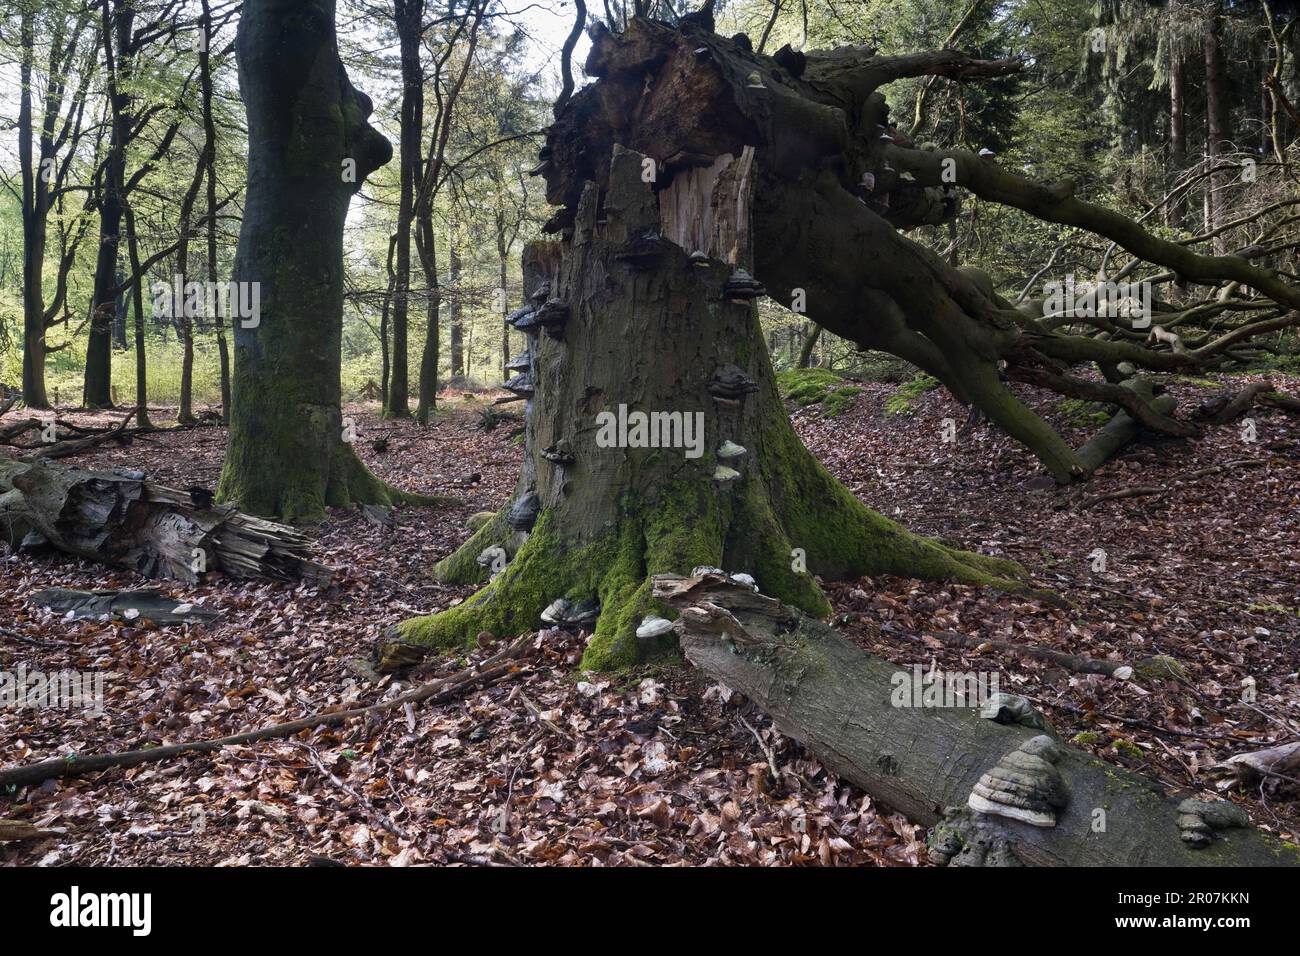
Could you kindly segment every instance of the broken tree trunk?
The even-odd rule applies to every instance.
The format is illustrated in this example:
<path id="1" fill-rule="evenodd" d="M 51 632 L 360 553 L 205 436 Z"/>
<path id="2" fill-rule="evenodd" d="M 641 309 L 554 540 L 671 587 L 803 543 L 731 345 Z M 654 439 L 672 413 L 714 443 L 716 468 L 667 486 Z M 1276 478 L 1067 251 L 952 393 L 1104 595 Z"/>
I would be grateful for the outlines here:
<path id="1" fill-rule="evenodd" d="M 1240 809 L 1230 804 L 1179 800 L 1164 793 L 1155 783 L 1049 738 L 1033 711 L 1012 718 L 1007 707 L 997 708 L 997 719 L 984 719 L 973 706 L 918 706 L 910 672 L 861 650 L 820 622 L 720 576 L 708 574 L 695 577 L 655 576 L 654 597 L 680 611 L 675 628 L 687 659 L 719 682 L 743 693 L 772 717 L 780 731 L 802 743 L 829 768 L 888 806 L 931 828 L 931 856 L 950 865 L 1195 866 L 1300 865 L 1300 850 L 1242 823 Z M 1018 792 L 1021 803 L 1009 810 L 1021 819 L 988 812 L 990 784 Z"/>
<path id="2" fill-rule="evenodd" d="M 1214 286 L 1229 279 L 1254 287 L 1288 308 L 1300 307 L 1300 292 L 1280 277 L 1237 256 L 1206 257 L 1147 233 L 1135 221 L 1076 199 L 1070 183 L 1036 183 L 998 166 L 993 157 L 911 142 L 891 124 L 882 87 L 905 77 L 996 78 L 1020 72 L 1022 60 L 977 60 L 951 50 L 885 57 L 864 46 L 763 56 L 741 34 L 729 39 L 714 34 L 709 17 L 683 17 L 676 26 L 634 16 L 620 34 L 595 25 L 585 71 L 594 80 L 562 105 L 539 154 L 549 202 L 561 207 L 543 229 L 572 240 L 587 188 L 609 190 L 610 158 L 615 144 L 643 154 L 664 214 L 659 233 L 687 250 L 726 259 L 726 238 L 711 231 L 709 202 L 680 203 L 708 196 L 714 179 L 742 156 L 746 157 L 745 233 L 753 243 L 746 265 L 772 298 L 859 346 L 893 353 L 940 379 L 954 395 L 1031 450 L 1059 483 L 1086 478 L 1100 449 L 1139 432 L 1115 427 L 1083 458 L 1042 417 L 1019 400 L 1003 380 L 1035 381 L 1072 398 L 1085 391 L 1128 412 L 1148 428 L 1182 437 L 1197 430 L 1133 391 L 1096 384 L 1079 366 L 1174 372 L 1215 360 L 1234 344 L 1300 322 L 1300 312 L 1246 323 L 1192 351 L 1174 337 L 1147 339 L 1142 324 L 1108 304 L 1081 317 L 1045 306 L 1018 308 L 997 294 L 990 276 L 973 267 L 957 268 L 902 233 L 911 228 L 954 221 L 964 192 L 1108 236 L 1134 254 Z M 706 229 L 678 228 L 693 219 Z"/>
<path id="3" fill-rule="evenodd" d="M 454 609 L 398 624 L 380 655 L 386 667 L 409 659 L 404 646 L 465 646 L 484 630 L 500 635 L 535 627 L 549 604 L 569 623 L 595 624 L 583 666 L 603 670 L 645 659 L 659 649 L 635 636 L 639 625 L 654 612 L 649 577 L 660 572 L 688 573 L 696 566 L 720 566 L 750 574 L 769 592 L 816 614 L 830 610 L 815 576 L 855 578 L 866 573 L 894 573 L 1024 589 L 1023 571 L 1012 562 L 962 551 L 910 533 L 854 498 L 802 445 L 781 403 L 753 302 L 758 287 L 748 272 L 748 152 L 719 163 L 672 191 L 656 191 L 644 178 L 647 156 L 615 146 L 604 191 L 592 186 L 583 195 L 570 242 L 529 244 L 523 259 L 527 305 L 513 317 L 529 345 L 510 365 L 521 373 L 505 386 L 526 400 L 525 458 L 514 499 L 436 569 L 443 582 L 474 583 L 494 575 L 483 590 Z"/>
<path id="4" fill-rule="evenodd" d="M 332 570 L 312 560 L 310 539 L 299 530 L 212 503 L 210 493 L 181 491 L 145 481 L 140 474 L 76 469 L 45 460 L 29 462 L 0 457 L 0 535 L 14 548 L 45 546 L 154 578 L 170 578 L 196 583 L 205 572 L 219 570 L 231 575 L 328 583 Z"/>

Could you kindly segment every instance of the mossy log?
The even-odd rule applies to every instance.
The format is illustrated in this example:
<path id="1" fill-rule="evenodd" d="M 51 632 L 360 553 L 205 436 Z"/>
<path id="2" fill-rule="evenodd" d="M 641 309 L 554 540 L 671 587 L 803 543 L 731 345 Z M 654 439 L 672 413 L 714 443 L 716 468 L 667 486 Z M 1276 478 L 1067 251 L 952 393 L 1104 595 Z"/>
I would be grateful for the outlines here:
<path id="1" fill-rule="evenodd" d="M 28 462 L 0 457 L 0 536 L 13 548 L 47 546 L 87 559 L 137 572 L 149 578 L 167 578 L 196 583 L 205 572 L 219 570 L 236 577 L 259 577 L 327 584 L 332 570 L 311 559 L 311 538 L 294 528 L 212 503 L 210 494 L 177 490 L 143 480 L 138 474 L 78 469 L 46 460 Z"/>
<path id="2" fill-rule="evenodd" d="M 781 732 L 801 742 L 830 769 L 915 822 L 930 827 L 931 856 L 950 865 L 1163 866 L 1271 866 L 1300 864 L 1300 849 L 1239 822 L 1239 807 L 1179 800 L 1152 781 L 1056 741 L 1037 714 L 1022 707 L 993 708 L 994 720 L 972 706 L 914 706 L 910 692 L 899 693 L 911 673 L 858 648 L 815 619 L 717 575 L 655 577 L 653 596 L 679 612 L 674 627 L 686 658 L 714 679 L 742 693 L 770 715 Z M 1036 824 L 970 808 L 972 802 L 985 807 L 977 792 L 995 779 L 1035 782 L 1031 770 L 1037 766 L 1050 780 L 1052 801 L 1035 814 Z M 1040 750 L 1050 750 L 1050 766 L 1032 756 Z"/>

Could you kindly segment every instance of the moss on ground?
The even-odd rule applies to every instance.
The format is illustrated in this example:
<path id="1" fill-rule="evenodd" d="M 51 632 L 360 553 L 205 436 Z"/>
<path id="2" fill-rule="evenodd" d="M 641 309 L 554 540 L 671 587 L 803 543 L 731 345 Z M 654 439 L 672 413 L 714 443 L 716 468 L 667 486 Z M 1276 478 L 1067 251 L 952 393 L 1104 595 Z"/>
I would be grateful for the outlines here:
<path id="1" fill-rule="evenodd" d="M 910 415 L 913 411 L 916 402 L 923 393 L 937 389 L 941 384 L 938 379 L 925 373 L 920 373 L 909 382 L 902 385 L 890 396 L 885 401 L 885 414 L 889 416 Z"/>
<path id="2" fill-rule="evenodd" d="M 857 387 L 844 387 L 831 392 L 821 402 L 828 416 L 837 417 L 843 414 L 852 407 L 856 398 L 861 394 L 862 390 Z"/>
<path id="3" fill-rule="evenodd" d="M 1065 399 L 1058 402 L 1056 407 L 1064 416 L 1070 424 L 1077 426 L 1099 425 L 1104 424 L 1110 420 L 1114 413 L 1111 407 L 1103 403 L 1078 399 Z"/>
<path id="4" fill-rule="evenodd" d="M 830 391 L 843 383 L 843 377 L 829 369 L 815 368 L 788 369 L 775 375 L 778 388 L 782 397 L 802 407 L 822 401 Z"/>

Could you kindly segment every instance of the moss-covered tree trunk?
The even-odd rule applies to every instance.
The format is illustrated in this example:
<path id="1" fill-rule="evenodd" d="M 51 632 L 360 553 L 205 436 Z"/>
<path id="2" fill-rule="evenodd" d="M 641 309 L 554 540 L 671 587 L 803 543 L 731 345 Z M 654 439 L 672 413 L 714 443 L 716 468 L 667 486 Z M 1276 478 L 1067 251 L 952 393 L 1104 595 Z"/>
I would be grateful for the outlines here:
<path id="1" fill-rule="evenodd" d="M 748 255 L 749 155 L 725 163 L 714 176 L 687 181 L 672 193 L 657 193 L 643 178 L 645 156 L 615 147 L 606 190 L 587 188 L 569 241 L 531 245 L 524 254 L 525 291 L 536 310 L 515 322 L 528 334 L 527 365 L 511 384 L 528 400 L 525 461 L 514 499 L 436 570 L 446 582 L 486 580 L 494 553 L 510 558 L 482 591 L 454 610 L 405 622 L 394 634 L 397 643 L 448 646 L 472 640 L 483 630 L 504 636 L 538 626 L 540 613 L 558 598 L 600 604 L 584 666 L 606 669 L 640 660 L 662 649 L 662 640 L 636 638 L 637 627 L 647 615 L 668 613 L 652 601 L 650 577 L 708 566 L 750 574 L 764 592 L 818 615 L 830 610 L 813 575 L 837 577 L 886 572 L 1017 586 L 1018 567 L 923 540 L 867 508 L 833 478 L 799 442 L 780 401 L 752 299 L 741 298 Z M 391 660 L 405 657 L 403 648 L 392 647 Z"/>
<path id="2" fill-rule="evenodd" d="M 343 282 L 342 234 L 349 201 L 367 176 L 392 158 L 391 144 L 367 123 L 372 103 L 350 84 L 337 52 L 334 0 L 250 0 L 243 9 L 236 41 L 240 83 L 249 126 L 248 186 L 234 272 L 235 282 L 258 287 L 259 315 L 234 319 L 234 367 L 229 438 L 218 495 L 250 512 L 297 521 L 321 518 L 325 506 L 357 502 L 390 503 L 395 493 L 368 472 L 346 440 L 340 408 L 340 358 Z"/>

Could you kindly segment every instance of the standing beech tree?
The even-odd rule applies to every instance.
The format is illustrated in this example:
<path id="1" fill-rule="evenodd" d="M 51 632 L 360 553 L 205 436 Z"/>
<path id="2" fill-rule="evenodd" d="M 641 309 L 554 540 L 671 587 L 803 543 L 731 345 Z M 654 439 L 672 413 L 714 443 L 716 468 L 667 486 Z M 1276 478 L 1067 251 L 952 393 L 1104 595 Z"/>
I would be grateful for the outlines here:
<path id="1" fill-rule="evenodd" d="M 218 494 L 248 511 L 295 521 L 320 518 L 325 506 L 357 502 L 390 503 L 402 495 L 379 481 L 365 468 L 346 439 L 341 413 L 340 357 L 343 297 L 343 226 L 350 200 L 368 175 L 392 159 L 392 145 L 366 122 L 372 110 L 370 99 L 353 88 L 338 56 L 334 0 L 249 0 L 244 6 L 236 41 L 240 86 L 248 121 L 248 183 L 234 270 L 235 283 L 257 283 L 261 311 L 255 322 L 234 319 L 234 368 L 228 446 Z"/>

